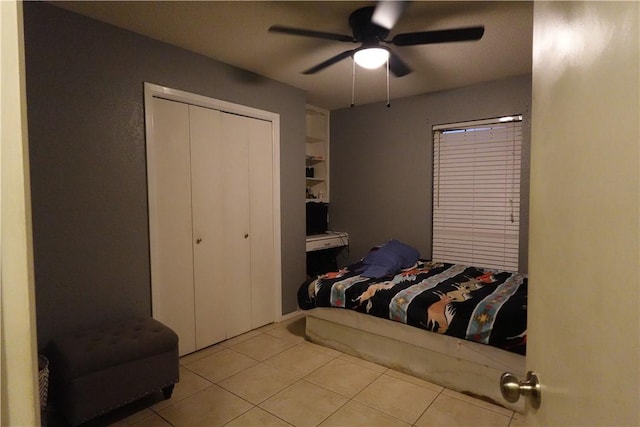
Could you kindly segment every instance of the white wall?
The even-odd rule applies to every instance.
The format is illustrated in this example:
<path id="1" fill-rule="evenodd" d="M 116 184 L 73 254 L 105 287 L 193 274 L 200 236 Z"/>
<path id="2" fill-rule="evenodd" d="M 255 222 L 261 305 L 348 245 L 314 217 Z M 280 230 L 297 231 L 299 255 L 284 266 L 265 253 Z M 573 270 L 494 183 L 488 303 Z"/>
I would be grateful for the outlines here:
<path id="1" fill-rule="evenodd" d="M 37 379 L 36 335 L 30 212 L 24 74 L 24 59 L 22 29 L 22 4 L 14 1 L 1 1 L 0 5 L 1 79 L 1 163 L 1 267 L 2 275 L 0 291 L 0 424 L 4 426 L 37 426 L 40 421 Z"/>

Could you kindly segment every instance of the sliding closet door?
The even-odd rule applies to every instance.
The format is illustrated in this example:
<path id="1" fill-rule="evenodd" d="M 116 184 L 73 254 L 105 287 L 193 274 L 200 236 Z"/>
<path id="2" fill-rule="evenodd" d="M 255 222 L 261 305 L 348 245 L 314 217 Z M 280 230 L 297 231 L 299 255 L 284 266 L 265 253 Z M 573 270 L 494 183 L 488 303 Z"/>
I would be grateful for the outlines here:
<path id="1" fill-rule="evenodd" d="M 226 339 L 226 307 L 228 303 L 224 284 L 228 282 L 227 267 L 227 232 L 225 207 L 227 156 L 222 137 L 221 111 L 194 106 L 189 106 L 190 120 L 191 155 L 192 170 L 191 181 L 193 230 L 194 258 L 193 263 L 195 300 L 191 309 L 195 314 L 196 348 L 199 349 Z"/>
<path id="2" fill-rule="evenodd" d="M 249 160 L 250 180 L 250 227 L 251 251 L 250 255 L 251 271 L 251 294 L 252 320 L 251 329 L 256 328 L 274 321 L 275 303 L 274 295 L 275 285 L 274 281 L 275 273 L 274 228 L 273 183 L 273 131 L 271 122 L 255 119 L 248 119 L 247 126 L 250 144 Z"/>
<path id="3" fill-rule="evenodd" d="M 153 316 L 176 331 L 179 337 L 180 356 L 235 336 L 274 321 L 276 294 L 274 191 L 274 154 L 272 122 L 162 98 L 152 98 L 153 113 L 149 119 L 148 162 Z"/>
<path id="4" fill-rule="evenodd" d="M 222 130 L 222 139 L 224 147 L 225 163 L 224 167 L 225 175 L 224 183 L 225 189 L 222 202 L 225 207 L 225 242 L 226 278 L 222 285 L 226 301 L 226 332 L 228 338 L 249 331 L 251 327 L 251 277 L 250 248 L 252 240 L 250 227 L 249 178 L 249 131 L 251 119 L 245 117 L 227 113 L 221 113 L 223 125 Z"/>
<path id="5" fill-rule="evenodd" d="M 194 236 L 196 243 L 194 250 L 196 333 L 197 348 L 235 336 L 273 321 L 274 261 L 272 134 L 271 123 L 258 119 L 191 106 L 192 183 Z"/>
<path id="6" fill-rule="evenodd" d="M 189 139 L 189 112 L 186 104 L 154 98 L 153 103 L 154 116 L 148 139 L 154 143 L 147 145 L 148 166 L 149 206 L 152 295 L 152 307 L 153 317 L 171 327 L 179 336 L 179 351 L 181 355 L 195 351 L 195 334 L 193 310 L 194 303 L 191 204 L 191 175 Z"/>

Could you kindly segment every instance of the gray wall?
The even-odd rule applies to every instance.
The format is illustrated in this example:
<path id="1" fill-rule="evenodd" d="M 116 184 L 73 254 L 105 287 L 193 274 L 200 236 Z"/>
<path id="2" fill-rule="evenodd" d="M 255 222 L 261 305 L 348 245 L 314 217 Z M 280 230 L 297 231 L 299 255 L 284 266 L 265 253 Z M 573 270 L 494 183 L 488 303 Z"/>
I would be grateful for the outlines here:
<path id="1" fill-rule="evenodd" d="M 82 327 L 130 315 L 149 315 L 151 311 L 143 90 L 144 81 L 278 113 L 281 119 L 281 164 L 282 282 L 283 314 L 297 309 L 296 290 L 305 277 L 304 246 L 304 181 L 301 177 L 304 158 L 305 94 L 297 89 L 259 77 L 212 60 L 58 8 L 42 2 L 25 2 L 24 7 L 29 135 L 38 338 L 39 346 L 44 346 L 51 338 Z"/>
<path id="2" fill-rule="evenodd" d="M 528 175 L 530 132 L 531 76 L 526 75 L 505 80 L 396 100 L 387 108 L 384 102 L 331 111 L 331 184 L 330 229 L 349 232 L 350 246 L 348 254 L 340 259 L 341 263 L 353 262 L 361 257 L 372 247 L 393 237 L 417 248 L 423 257 L 431 258 L 432 212 L 432 125 L 496 117 L 519 113 L 523 113 L 523 162 L 520 255 L 520 271 L 527 272 L 528 242 Z"/>

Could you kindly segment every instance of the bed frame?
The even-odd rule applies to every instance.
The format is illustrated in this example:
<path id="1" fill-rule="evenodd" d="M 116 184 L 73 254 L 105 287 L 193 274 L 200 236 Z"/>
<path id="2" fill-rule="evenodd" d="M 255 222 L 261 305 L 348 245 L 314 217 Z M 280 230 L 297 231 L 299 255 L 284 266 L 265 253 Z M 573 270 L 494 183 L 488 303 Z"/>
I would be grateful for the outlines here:
<path id="1" fill-rule="evenodd" d="M 476 397 L 524 414 L 524 402 L 522 398 L 517 403 L 509 403 L 503 399 L 499 386 L 500 375 L 504 372 L 510 372 L 519 377 L 525 377 L 525 356 L 498 349 L 490 346 L 430 332 L 398 322 L 391 321 L 345 309 L 319 307 L 306 311 L 306 336 L 312 342 L 344 352 L 423 379 L 450 389 Z"/>

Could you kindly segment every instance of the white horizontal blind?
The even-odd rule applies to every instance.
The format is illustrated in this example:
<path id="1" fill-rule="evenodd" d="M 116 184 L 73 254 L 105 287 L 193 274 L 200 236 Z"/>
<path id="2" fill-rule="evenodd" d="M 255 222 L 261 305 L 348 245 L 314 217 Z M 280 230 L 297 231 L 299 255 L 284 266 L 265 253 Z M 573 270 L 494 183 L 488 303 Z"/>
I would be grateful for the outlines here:
<path id="1" fill-rule="evenodd" d="M 495 120 L 434 127 L 433 210 L 433 260 L 513 271 L 518 271 L 520 200 L 520 177 L 522 128 L 520 115 L 507 122 Z"/>

